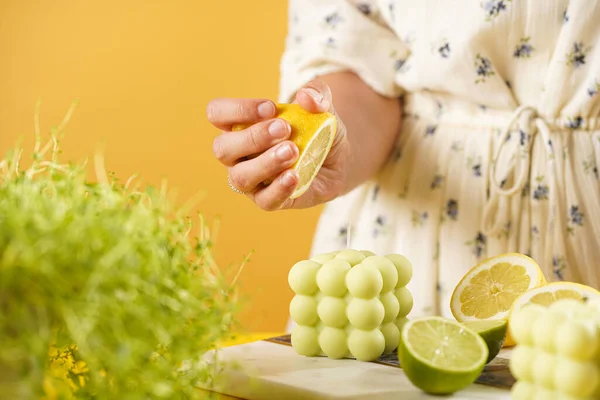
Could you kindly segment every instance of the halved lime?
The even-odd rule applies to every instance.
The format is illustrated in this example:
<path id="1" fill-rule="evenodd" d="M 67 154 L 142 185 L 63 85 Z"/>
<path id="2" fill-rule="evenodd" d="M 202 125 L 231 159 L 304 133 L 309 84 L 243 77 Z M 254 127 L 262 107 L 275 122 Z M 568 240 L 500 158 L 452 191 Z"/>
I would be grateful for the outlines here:
<path id="1" fill-rule="evenodd" d="M 462 323 L 467 327 L 478 333 L 483 338 L 487 345 L 489 353 L 487 363 L 493 360 L 499 353 L 503 345 L 507 335 L 507 329 L 508 325 L 506 320 L 483 320 L 479 321 L 471 321 Z"/>
<path id="2" fill-rule="evenodd" d="M 471 329 L 456 321 L 440 317 L 424 317 L 407 321 L 403 328 L 398 353 L 401 366 L 409 380 L 417 387 L 426 393 L 437 394 L 449 394 L 459 391 L 473 383 L 480 375 L 486 363 L 489 353 L 486 343 L 480 335 Z"/>

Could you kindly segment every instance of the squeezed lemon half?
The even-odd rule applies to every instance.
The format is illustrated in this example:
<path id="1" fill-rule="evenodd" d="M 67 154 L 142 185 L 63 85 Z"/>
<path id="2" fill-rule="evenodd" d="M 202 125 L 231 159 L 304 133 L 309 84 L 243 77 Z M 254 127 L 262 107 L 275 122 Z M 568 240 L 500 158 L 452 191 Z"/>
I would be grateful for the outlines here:
<path id="1" fill-rule="evenodd" d="M 299 182 L 291 197 L 293 199 L 299 197 L 308 190 L 322 166 L 333 145 L 337 130 L 337 121 L 335 116 L 329 112 L 321 113 L 310 113 L 297 104 L 277 104 L 277 117 L 286 121 L 291 125 L 292 131 L 289 139 L 299 148 L 299 157 L 292 167 L 298 173 Z M 249 125 L 236 125 L 231 130 L 236 131 L 247 128 Z"/>

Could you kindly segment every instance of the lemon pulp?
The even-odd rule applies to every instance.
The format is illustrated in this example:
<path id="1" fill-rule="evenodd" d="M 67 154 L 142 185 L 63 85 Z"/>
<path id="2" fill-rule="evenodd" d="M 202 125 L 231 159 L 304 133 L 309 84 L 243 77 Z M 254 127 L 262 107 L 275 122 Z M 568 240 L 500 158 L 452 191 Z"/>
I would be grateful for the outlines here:
<path id="1" fill-rule="evenodd" d="M 518 253 L 506 253 L 484 260 L 469 270 L 456 287 L 452 295 L 450 307 L 453 315 L 460 322 L 497 319 L 507 320 L 514 303 L 525 293 L 548 283 L 537 263 L 529 257 Z M 515 345 L 509 331 L 502 346 L 507 347 Z"/>
<path id="2" fill-rule="evenodd" d="M 402 368 L 411 382 L 425 392 L 437 394 L 448 394 L 461 390 L 475 381 L 482 371 L 487 361 L 489 353 L 487 345 L 481 336 L 464 325 L 454 321 L 440 317 L 426 317 L 408 321 L 403 327 L 398 354 Z"/>
<path id="3" fill-rule="evenodd" d="M 500 262 L 487 269 L 478 272 L 460 294 L 461 308 L 462 313 L 466 316 L 472 316 L 478 319 L 485 319 L 490 318 L 501 312 L 505 312 L 509 310 L 515 300 L 523 293 L 527 290 L 531 282 L 531 278 L 527 275 L 527 271 L 524 266 L 504 262 Z"/>
<path id="4" fill-rule="evenodd" d="M 555 292 L 546 292 L 537 294 L 532 297 L 529 302 L 533 303 L 548 306 L 556 301 L 560 299 L 574 299 L 579 301 L 583 301 L 584 295 L 578 292 L 571 290 L 558 290 Z"/>

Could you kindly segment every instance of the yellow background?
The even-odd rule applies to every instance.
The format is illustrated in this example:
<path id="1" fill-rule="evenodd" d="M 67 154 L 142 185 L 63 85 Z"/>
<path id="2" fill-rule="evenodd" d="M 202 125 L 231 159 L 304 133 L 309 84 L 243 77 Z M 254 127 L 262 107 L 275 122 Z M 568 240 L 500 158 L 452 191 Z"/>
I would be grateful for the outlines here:
<path id="1" fill-rule="evenodd" d="M 93 1 L 57 0 L 1 0 L 0 8 L 0 150 L 2 154 L 22 136 L 26 145 L 32 144 L 35 102 L 41 97 L 41 125 L 45 132 L 59 123 L 72 102 L 78 98 L 80 103 L 68 127 L 63 145 L 65 159 L 79 160 L 90 155 L 102 144 L 107 167 L 123 179 L 138 171 L 145 182 L 158 186 L 163 176 L 168 179 L 170 187 L 178 189 L 180 203 L 199 191 L 207 193 L 198 209 L 209 218 L 219 217 L 220 225 L 215 250 L 218 262 L 224 266 L 239 264 L 248 253 L 254 252 L 239 281 L 242 292 L 249 300 L 241 317 L 245 328 L 252 331 L 281 331 L 285 327 L 291 295 L 287 282 L 287 272 L 293 263 L 307 256 L 319 209 L 271 213 L 261 211 L 244 197 L 231 192 L 226 183 L 226 170 L 214 159 L 211 151 L 212 141 L 217 133 L 206 121 L 205 108 L 210 99 L 216 97 L 258 97 L 277 98 L 279 63 L 287 27 L 287 5 L 285 0 L 113 0 Z"/>

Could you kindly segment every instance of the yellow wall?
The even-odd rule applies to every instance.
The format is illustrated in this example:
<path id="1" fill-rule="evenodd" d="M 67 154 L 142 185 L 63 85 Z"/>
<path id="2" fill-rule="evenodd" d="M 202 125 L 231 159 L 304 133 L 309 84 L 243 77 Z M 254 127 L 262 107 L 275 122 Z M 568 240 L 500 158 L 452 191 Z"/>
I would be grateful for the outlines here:
<path id="1" fill-rule="evenodd" d="M 284 329 L 291 295 L 287 285 L 287 271 L 293 263 L 307 255 L 319 210 L 272 213 L 262 212 L 245 198 L 235 194 L 226 186 L 226 172 L 211 155 L 211 144 L 216 132 L 205 120 L 205 106 L 212 97 L 221 96 L 275 98 L 277 94 L 279 66 L 287 20 L 285 0 L 110 0 L 96 1 L 52 0 L 1 0 L 0 5 L 0 149 L 2 154 L 22 135 L 26 144 L 32 142 L 34 106 L 38 98 L 42 99 L 42 127 L 46 130 L 59 122 L 73 100 L 79 99 L 80 103 L 67 131 L 64 147 L 66 157 L 79 159 L 92 153 L 102 143 L 108 168 L 124 178 L 139 171 L 146 182 L 157 185 L 166 176 L 171 186 L 179 189 L 179 200 L 184 201 L 199 190 L 207 191 L 199 209 L 208 217 L 220 216 L 221 221 L 216 248 L 217 260 L 223 265 L 238 263 L 251 251 L 256 251 L 241 278 L 242 291 L 251 301 L 241 318 L 247 329 L 277 331 Z"/>

